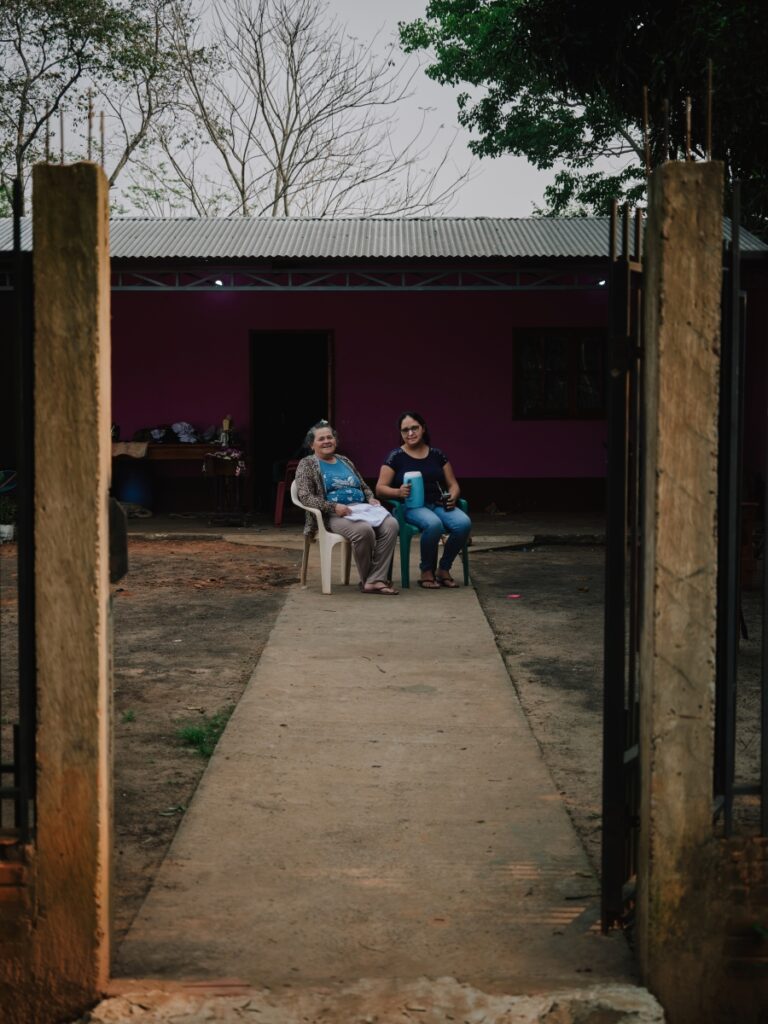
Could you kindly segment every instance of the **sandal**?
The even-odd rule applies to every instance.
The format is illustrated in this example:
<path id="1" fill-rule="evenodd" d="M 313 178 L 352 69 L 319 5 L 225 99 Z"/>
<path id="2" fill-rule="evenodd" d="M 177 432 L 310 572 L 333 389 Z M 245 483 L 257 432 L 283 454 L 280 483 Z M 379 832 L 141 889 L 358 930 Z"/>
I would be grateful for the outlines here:
<path id="1" fill-rule="evenodd" d="M 361 583 L 360 588 L 362 593 L 368 595 L 396 596 L 400 592 L 391 586 L 385 585 L 381 587 L 375 587 L 371 589 L 366 589 Z"/>
<path id="2" fill-rule="evenodd" d="M 450 589 L 454 589 L 459 587 L 459 584 L 449 575 L 443 576 L 437 575 L 436 580 L 438 586 Z"/>
<path id="3" fill-rule="evenodd" d="M 424 589 L 440 589 L 440 583 L 436 579 L 432 578 L 422 578 L 417 581 L 418 586 Z"/>

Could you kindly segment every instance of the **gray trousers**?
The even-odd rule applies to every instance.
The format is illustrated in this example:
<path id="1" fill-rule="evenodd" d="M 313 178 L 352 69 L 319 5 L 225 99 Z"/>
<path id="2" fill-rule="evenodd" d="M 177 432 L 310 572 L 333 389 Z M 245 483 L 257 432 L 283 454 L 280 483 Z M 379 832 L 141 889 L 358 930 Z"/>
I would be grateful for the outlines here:
<path id="1" fill-rule="evenodd" d="M 389 567 L 399 531 L 398 523 L 392 515 L 388 515 L 379 527 L 373 527 L 368 523 L 357 521 L 351 521 L 347 518 L 331 515 L 328 521 L 328 527 L 330 531 L 344 536 L 352 544 L 352 552 L 360 578 L 363 583 L 378 583 L 387 581 Z"/>

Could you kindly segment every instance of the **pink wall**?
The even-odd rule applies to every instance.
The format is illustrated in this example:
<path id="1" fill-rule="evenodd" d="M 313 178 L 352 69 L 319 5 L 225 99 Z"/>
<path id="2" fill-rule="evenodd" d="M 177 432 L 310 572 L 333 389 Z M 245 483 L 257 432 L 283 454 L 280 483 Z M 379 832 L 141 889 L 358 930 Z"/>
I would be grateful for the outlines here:
<path id="1" fill-rule="evenodd" d="M 375 476 L 386 452 L 398 442 L 394 424 L 398 413 L 408 407 L 421 411 L 430 425 L 433 443 L 446 451 L 460 477 L 601 477 L 605 470 L 605 424 L 601 421 L 516 421 L 512 414 L 512 342 L 515 326 L 604 326 L 606 319 L 604 292 L 323 293 L 165 292 L 113 292 L 113 420 L 121 426 L 123 440 L 130 437 L 136 429 L 186 419 L 201 429 L 231 413 L 240 429 L 247 424 L 250 412 L 248 346 L 250 330 L 331 330 L 335 342 L 335 422 L 342 444 L 366 476 Z M 289 388 L 290 381 L 268 383 Z"/>

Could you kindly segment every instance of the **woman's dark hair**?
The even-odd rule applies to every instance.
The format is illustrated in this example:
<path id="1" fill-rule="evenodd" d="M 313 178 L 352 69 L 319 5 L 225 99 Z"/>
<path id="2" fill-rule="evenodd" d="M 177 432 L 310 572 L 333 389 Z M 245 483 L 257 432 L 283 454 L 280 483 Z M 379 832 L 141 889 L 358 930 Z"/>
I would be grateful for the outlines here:
<path id="1" fill-rule="evenodd" d="M 338 435 L 336 431 L 327 420 L 320 420 L 309 428 L 304 440 L 304 447 L 310 452 L 314 441 L 316 432 L 322 428 L 329 428 L 335 440 L 338 440 Z"/>
<path id="2" fill-rule="evenodd" d="M 429 446 L 431 446 L 431 441 L 425 420 L 418 412 L 410 411 L 406 411 L 401 413 L 398 419 L 398 432 L 402 441 L 402 436 L 400 433 L 403 420 L 408 417 L 413 419 L 424 429 L 423 440 Z"/>

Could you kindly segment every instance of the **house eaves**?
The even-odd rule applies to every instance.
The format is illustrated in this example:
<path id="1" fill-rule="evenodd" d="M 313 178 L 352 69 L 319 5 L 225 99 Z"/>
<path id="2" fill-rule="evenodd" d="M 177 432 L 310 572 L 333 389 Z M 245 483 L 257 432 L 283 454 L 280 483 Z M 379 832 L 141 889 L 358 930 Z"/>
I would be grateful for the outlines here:
<path id="1" fill-rule="evenodd" d="M 462 218 L 440 217 L 408 218 L 113 218 L 110 222 L 110 250 L 112 258 L 120 260 L 292 261 L 313 260 L 519 260 L 606 259 L 609 251 L 609 218 L 597 217 L 553 218 Z M 741 245 L 743 254 L 768 255 L 768 245 L 742 228 Z M 0 252 L 12 250 L 12 219 L 0 217 Z M 22 249 L 29 250 L 32 244 L 31 218 L 24 218 L 22 225 Z M 730 222 L 724 221 L 724 239 L 730 240 Z"/>

